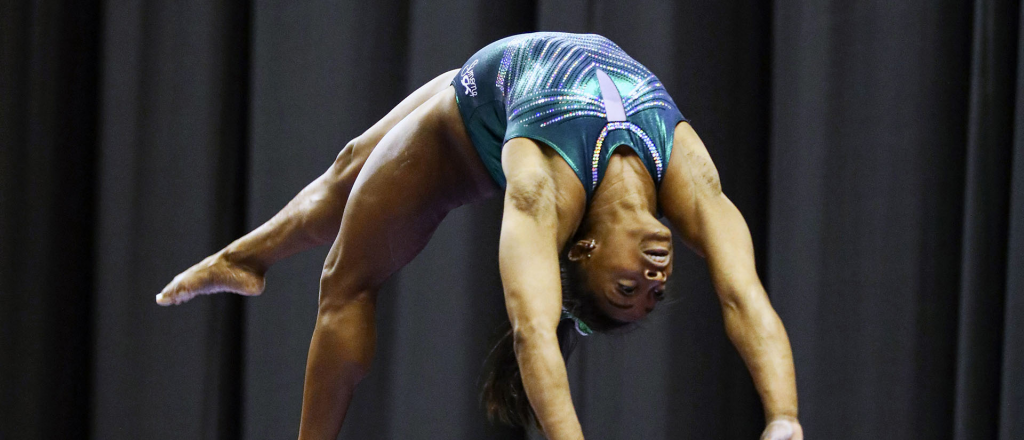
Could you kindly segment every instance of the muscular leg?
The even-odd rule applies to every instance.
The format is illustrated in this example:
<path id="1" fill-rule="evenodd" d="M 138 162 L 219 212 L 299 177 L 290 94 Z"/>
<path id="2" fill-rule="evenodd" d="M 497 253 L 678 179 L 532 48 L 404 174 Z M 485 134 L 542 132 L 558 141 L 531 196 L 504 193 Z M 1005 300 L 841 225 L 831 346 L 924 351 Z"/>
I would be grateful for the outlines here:
<path id="1" fill-rule="evenodd" d="M 486 197 L 495 188 L 465 134 L 454 100 L 454 90 L 449 88 L 421 106 L 386 135 L 369 158 L 353 189 L 339 233 L 325 263 L 320 285 L 319 310 L 307 360 L 299 440 L 335 439 L 340 430 L 354 387 L 369 370 L 375 343 L 374 313 L 377 290 L 386 279 L 420 252 L 439 223 L 451 208 Z"/>
<path id="2" fill-rule="evenodd" d="M 162 305 L 179 304 L 197 295 L 228 291 L 244 295 L 258 295 L 264 290 L 264 272 L 276 261 L 318 245 L 325 244 L 337 236 L 346 203 L 355 181 L 367 158 L 386 133 L 429 98 L 446 88 L 458 70 L 454 70 L 440 75 L 411 94 L 368 130 L 345 146 L 329 169 L 302 190 L 277 214 L 259 227 L 175 277 L 157 296 L 157 302 Z"/>

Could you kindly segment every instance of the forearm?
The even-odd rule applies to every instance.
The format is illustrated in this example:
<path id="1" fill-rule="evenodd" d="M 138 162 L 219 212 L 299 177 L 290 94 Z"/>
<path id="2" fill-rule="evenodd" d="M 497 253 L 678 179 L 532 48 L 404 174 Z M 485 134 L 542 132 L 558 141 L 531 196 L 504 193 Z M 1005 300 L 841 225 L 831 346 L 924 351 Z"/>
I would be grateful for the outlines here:
<path id="1" fill-rule="evenodd" d="M 764 407 L 766 419 L 771 420 L 779 416 L 797 417 L 798 408 L 794 368 L 791 347 L 783 324 L 768 301 L 762 288 L 757 292 L 737 301 L 723 299 L 723 314 L 727 333 L 749 370 Z"/>
<path id="2" fill-rule="evenodd" d="M 280 211 L 269 220 L 247 234 L 228 245 L 222 252 L 235 261 L 242 263 L 259 270 L 264 270 L 274 263 L 289 256 L 316 246 L 328 243 L 337 236 L 349 189 L 344 187 L 344 182 L 338 182 L 337 171 L 332 168 L 305 187 Z"/>
<path id="3" fill-rule="evenodd" d="M 515 344 L 517 357 L 525 390 L 532 407 L 545 434 L 549 440 L 583 440 L 583 433 L 571 399 L 566 369 L 554 331 L 541 332 L 517 332 Z"/>

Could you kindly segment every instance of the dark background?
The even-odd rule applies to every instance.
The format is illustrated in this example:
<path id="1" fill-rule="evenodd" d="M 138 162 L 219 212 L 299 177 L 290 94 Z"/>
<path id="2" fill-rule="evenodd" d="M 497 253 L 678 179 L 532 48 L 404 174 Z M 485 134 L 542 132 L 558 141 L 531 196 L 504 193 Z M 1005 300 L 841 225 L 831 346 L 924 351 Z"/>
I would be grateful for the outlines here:
<path id="1" fill-rule="evenodd" d="M 702 1 L 602 0 L 284 1 L 232 2 L 17 0 L 0 3 L 0 439 L 282 439 L 297 434 L 305 358 L 316 312 L 318 277 L 326 247 L 295 257 L 271 269 L 264 296 L 248 299 L 225 295 L 200 298 L 180 307 L 158 308 L 152 298 L 174 275 L 268 218 L 332 162 L 338 150 L 424 81 L 463 63 L 476 49 L 501 36 L 535 30 L 598 32 L 610 37 L 662 79 L 717 161 L 725 188 L 751 225 L 762 277 L 791 337 L 797 367 L 801 417 L 808 439 L 1024 439 L 1024 108 L 1020 1 L 846 0 Z M 481 364 L 503 309 L 496 261 L 499 199 L 453 211 L 422 255 L 390 282 L 380 300 L 378 356 L 372 374 L 359 389 L 341 437 L 351 439 L 523 439 L 524 433 L 488 425 L 477 399 Z M 727 340 L 702 259 L 679 252 L 670 301 L 631 335 L 587 337 L 569 367 L 573 394 L 588 439 L 756 439 L 764 423 L 761 407 L 743 364 Z"/>

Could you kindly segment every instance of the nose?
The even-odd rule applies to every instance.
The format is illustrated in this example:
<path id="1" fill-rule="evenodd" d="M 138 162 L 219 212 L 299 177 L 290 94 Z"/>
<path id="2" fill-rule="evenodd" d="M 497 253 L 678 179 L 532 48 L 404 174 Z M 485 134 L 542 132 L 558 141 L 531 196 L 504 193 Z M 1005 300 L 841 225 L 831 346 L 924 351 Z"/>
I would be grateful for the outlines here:
<path id="1" fill-rule="evenodd" d="M 651 270 L 649 269 L 645 271 L 645 276 L 648 280 L 659 281 L 665 281 L 666 277 L 665 272 L 660 270 Z"/>

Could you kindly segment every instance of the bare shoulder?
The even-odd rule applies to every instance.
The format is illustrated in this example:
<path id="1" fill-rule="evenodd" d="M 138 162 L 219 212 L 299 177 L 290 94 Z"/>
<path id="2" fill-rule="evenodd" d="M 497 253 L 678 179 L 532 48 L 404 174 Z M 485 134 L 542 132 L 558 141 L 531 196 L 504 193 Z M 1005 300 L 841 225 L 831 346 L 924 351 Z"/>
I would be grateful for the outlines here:
<path id="1" fill-rule="evenodd" d="M 586 193 L 580 181 L 572 169 L 558 153 L 543 144 L 528 138 L 513 138 L 502 149 L 502 167 L 507 181 L 506 194 L 506 209 L 512 207 L 527 214 L 536 215 L 541 213 L 537 210 L 547 209 L 557 216 L 560 243 L 568 240 L 578 226 L 586 208 Z"/>
<path id="2" fill-rule="evenodd" d="M 586 195 L 583 187 L 573 170 L 556 151 L 537 141 L 526 138 L 514 138 L 507 142 L 502 149 L 502 168 L 508 181 L 516 180 L 520 183 L 530 182 L 530 185 L 550 185 L 550 189 L 559 193 L 563 193 L 585 204 Z"/>
<path id="3" fill-rule="evenodd" d="M 687 122 L 681 122 L 676 127 L 673 141 L 674 145 L 665 176 L 659 188 L 658 199 L 659 207 L 670 222 L 682 235 L 685 242 L 699 254 L 704 255 L 702 219 L 711 218 L 704 214 L 711 212 L 719 212 L 722 207 L 729 204 L 722 191 L 718 172 L 704 144 Z"/>
<path id="4" fill-rule="evenodd" d="M 681 196 L 680 191 L 684 191 L 692 195 L 716 195 L 721 193 L 721 186 L 718 172 L 705 145 L 688 122 L 679 122 L 674 131 L 672 152 L 659 197 L 659 202 L 664 203 L 670 198 L 677 198 Z"/>

